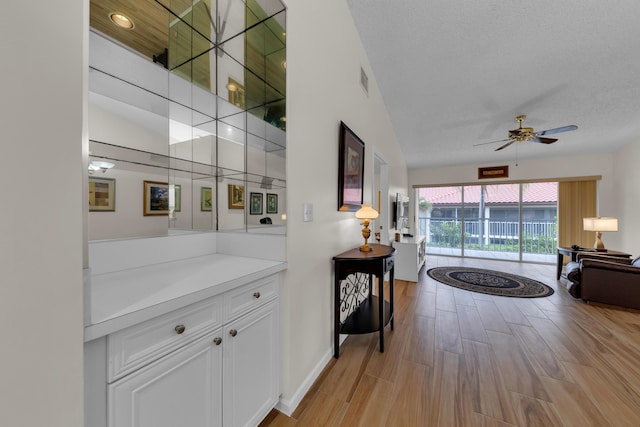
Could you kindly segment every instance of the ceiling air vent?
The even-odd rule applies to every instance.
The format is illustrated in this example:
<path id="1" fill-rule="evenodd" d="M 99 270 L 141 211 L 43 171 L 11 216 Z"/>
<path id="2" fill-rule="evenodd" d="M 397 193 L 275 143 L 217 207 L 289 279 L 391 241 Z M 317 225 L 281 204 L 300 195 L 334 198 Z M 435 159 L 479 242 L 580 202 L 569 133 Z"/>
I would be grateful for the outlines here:
<path id="1" fill-rule="evenodd" d="M 368 77 L 363 68 L 361 67 L 360 77 L 361 85 L 366 93 L 368 94 Z"/>

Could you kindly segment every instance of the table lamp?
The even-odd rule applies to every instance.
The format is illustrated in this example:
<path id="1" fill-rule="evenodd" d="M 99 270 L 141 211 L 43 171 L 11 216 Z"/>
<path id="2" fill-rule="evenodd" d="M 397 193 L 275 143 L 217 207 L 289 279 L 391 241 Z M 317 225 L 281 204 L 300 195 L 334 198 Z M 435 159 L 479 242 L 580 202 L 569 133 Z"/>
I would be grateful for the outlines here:
<path id="1" fill-rule="evenodd" d="M 601 239 L 602 232 L 618 232 L 618 222 L 617 218 L 607 217 L 592 217 L 590 218 L 583 218 L 583 229 L 586 231 L 596 231 L 596 239 L 594 245 L 594 250 L 602 252 L 607 252 Z"/>
<path id="2" fill-rule="evenodd" d="M 370 230 L 368 227 L 370 223 L 370 220 L 378 218 L 379 213 L 369 204 L 363 204 L 361 208 L 355 214 L 356 218 L 361 219 L 364 227 L 362 230 L 362 234 L 364 238 L 364 245 L 360 246 L 359 251 L 368 252 L 373 250 L 367 243 L 370 236 Z"/>

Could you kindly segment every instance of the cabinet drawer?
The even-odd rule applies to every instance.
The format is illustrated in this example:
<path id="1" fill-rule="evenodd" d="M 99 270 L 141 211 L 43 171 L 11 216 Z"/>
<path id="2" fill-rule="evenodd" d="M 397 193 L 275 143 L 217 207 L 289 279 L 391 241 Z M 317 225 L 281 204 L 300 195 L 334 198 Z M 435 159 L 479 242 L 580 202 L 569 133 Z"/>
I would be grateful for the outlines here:
<path id="1" fill-rule="evenodd" d="M 279 288 L 279 275 L 275 275 L 251 283 L 230 291 L 225 294 L 224 309 L 224 321 L 226 322 L 244 314 L 272 300 L 278 296 Z"/>
<path id="2" fill-rule="evenodd" d="M 114 381 L 188 343 L 208 332 L 222 325 L 222 296 L 217 296 L 179 310 L 174 311 L 109 335 L 107 340 L 108 368 L 108 382 Z"/>

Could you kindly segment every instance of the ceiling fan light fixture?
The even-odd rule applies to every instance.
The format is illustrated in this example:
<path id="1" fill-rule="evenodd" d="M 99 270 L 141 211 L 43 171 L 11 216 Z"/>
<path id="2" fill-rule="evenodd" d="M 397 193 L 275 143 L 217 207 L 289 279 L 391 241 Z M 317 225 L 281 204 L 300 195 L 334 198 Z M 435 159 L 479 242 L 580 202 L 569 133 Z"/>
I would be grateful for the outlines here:
<path id="1" fill-rule="evenodd" d="M 109 14 L 109 18 L 113 23 L 119 27 L 127 30 L 131 30 L 135 28 L 135 25 L 132 19 L 125 15 L 121 13 L 114 12 Z"/>

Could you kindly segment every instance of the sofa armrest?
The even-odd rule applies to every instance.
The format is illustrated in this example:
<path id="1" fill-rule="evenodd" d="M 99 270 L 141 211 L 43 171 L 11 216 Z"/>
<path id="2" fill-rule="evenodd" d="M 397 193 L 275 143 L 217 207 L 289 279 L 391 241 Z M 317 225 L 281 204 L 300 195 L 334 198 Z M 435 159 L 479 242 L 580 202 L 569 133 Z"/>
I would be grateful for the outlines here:
<path id="1" fill-rule="evenodd" d="M 591 259 L 587 258 L 580 261 L 582 273 L 584 274 L 585 269 L 589 269 L 589 268 L 606 270 L 619 272 L 624 273 L 635 274 L 640 275 L 640 267 L 637 267 L 630 264 L 631 260 L 627 260 L 628 262 L 626 264 L 610 260 L 610 259 L 605 260 L 601 259 Z"/>
<path id="2" fill-rule="evenodd" d="M 581 272 L 580 297 L 586 301 L 591 301 L 637 309 L 640 309 L 640 266 L 622 265 L 618 263 L 607 261 L 585 259 L 581 261 Z"/>
<path id="3" fill-rule="evenodd" d="M 619 264 L 623 264 L 630 265 L 632 260 L 628 258 L 606 255 L 606 253 L 591 253 L 583 252 L 577 254 L 576 259 L 577 262 L 588 259 L 593 260 L 611 261 Z"/>

